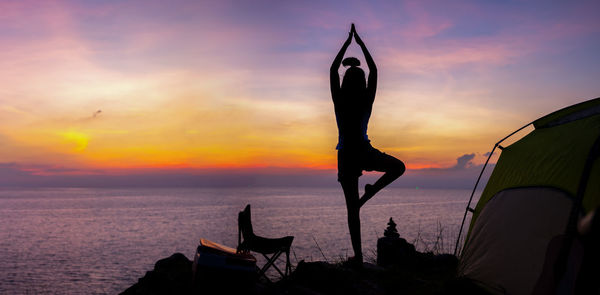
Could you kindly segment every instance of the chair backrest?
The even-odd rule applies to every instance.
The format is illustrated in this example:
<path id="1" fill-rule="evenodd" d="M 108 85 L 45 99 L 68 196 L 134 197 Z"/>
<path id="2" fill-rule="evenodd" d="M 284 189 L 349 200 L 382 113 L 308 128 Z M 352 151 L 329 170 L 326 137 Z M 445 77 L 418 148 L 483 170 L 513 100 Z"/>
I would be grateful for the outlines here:
<path id="1" fill-rule="evenodd" d="M 241 239 L 243 235 L 244 240 L 248 240 L 255 236 L 253 232 L 253 230 L 251 220 L 251 215 L 250 204 L 248 204 L 243 211 L 240 211 L 238 215 L 238 246 L 242 243 Z"/>

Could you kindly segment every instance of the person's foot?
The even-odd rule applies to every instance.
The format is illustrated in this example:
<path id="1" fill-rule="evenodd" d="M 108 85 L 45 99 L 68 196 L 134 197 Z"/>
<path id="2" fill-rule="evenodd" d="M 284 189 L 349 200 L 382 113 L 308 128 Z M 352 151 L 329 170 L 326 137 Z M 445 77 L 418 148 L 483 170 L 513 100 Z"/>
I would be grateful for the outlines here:
<path id="1" fill-rule="evenodd" d="M 375 189 L 373 185 L 371 184 L 366 184 L 365 187 L 363 196 L 361 197 L 359 201 L 360 207 L 361 207 L 371 198 L 376 194 Z"/>
<path id="2" fill-rule="evenodd" d="M 360 256 L 351 256 L 353 257 L 349 257 L 347 261 L 348 265 L 353 268 L 362 268 L 363 266 L 363 258 Z"/>

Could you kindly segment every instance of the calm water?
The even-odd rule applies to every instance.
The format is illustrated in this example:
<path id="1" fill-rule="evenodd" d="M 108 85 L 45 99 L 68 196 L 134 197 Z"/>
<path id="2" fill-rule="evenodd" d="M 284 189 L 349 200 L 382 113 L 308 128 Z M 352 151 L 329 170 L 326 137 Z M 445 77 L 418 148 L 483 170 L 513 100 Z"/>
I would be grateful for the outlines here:
<path id="1" fill-rule="evenodd" d="M 252 206 L 253 225 L 257 234 L 269 237 L 294 235 L 292 263 L 302 259 L 335 261 L 352 254 L 349 235 L 347 229 L 344 199 L 340 188 L 288 188 L 170 189 L 64 189 L 0 190 L 0 294 L 82 294 L 119 293 L 134 283 L 158 260 L 179 251 L 191 259 L 200 237 L 233 247 L 237 246 L 237 214 L 249 202 Z M 391 189 L 383 190 L 361 210 L 364 253 L 368 257 L 374 257 L 376 239 L 382 235 L 389 217 L 393 217 L 402 236 L 422 250 L 434 248 L 441 230 L 443 239 L 436 244 L 446 252 L 452 252 L 466 203 L 470 192 L 465 190 Z"/>

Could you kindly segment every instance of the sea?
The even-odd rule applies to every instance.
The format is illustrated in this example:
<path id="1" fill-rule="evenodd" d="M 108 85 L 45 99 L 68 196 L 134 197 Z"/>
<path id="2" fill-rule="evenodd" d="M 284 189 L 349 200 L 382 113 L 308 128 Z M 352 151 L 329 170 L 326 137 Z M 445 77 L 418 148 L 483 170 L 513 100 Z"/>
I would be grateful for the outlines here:
<path id="1" fill-rule="evenodd" d="M 294 266 L 301 260 L 337 262 L 353 255 L 347 225 L 345 202 L 341 188 L 269 187 L 230 188 L 62 188 L 0 189 L 0 294 L 118 294 L 136 282 L 154 267 L 156 261 L 178 252 L 193 260 L 200 237 L 235 248 L 238 242 L 237 213 L 251 203 L 253 230 L 259 235 L 272 238 L 294 235 L 291 259 Z M 439 253 L 453 253 L 460 226 L 471 191 L 458 189 L 386 188 L 367 203 L 361 210 L 361 221 L 363 250 L 366 261 L 375 261 L 377 239 L 382 236 L 390 218 L 393 218 L 400 236 L 415 244 L 418 250 Z"/>

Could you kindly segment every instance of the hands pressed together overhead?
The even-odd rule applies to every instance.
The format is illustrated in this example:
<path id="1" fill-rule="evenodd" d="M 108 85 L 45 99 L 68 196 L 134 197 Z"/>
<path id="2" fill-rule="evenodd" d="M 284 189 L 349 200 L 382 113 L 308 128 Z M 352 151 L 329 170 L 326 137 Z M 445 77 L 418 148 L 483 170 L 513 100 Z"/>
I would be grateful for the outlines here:
<path id="1" fill-rule="evenodd" d="M 349 31 L 349 36 L 346 42 L 349 43 L 350 43 L 352 38 L 353 36 L 358 45 L 363 46 L 364 44 L 362 40 L 356 31 L 354 23 L 352 23 L 350 33 Z"/>

